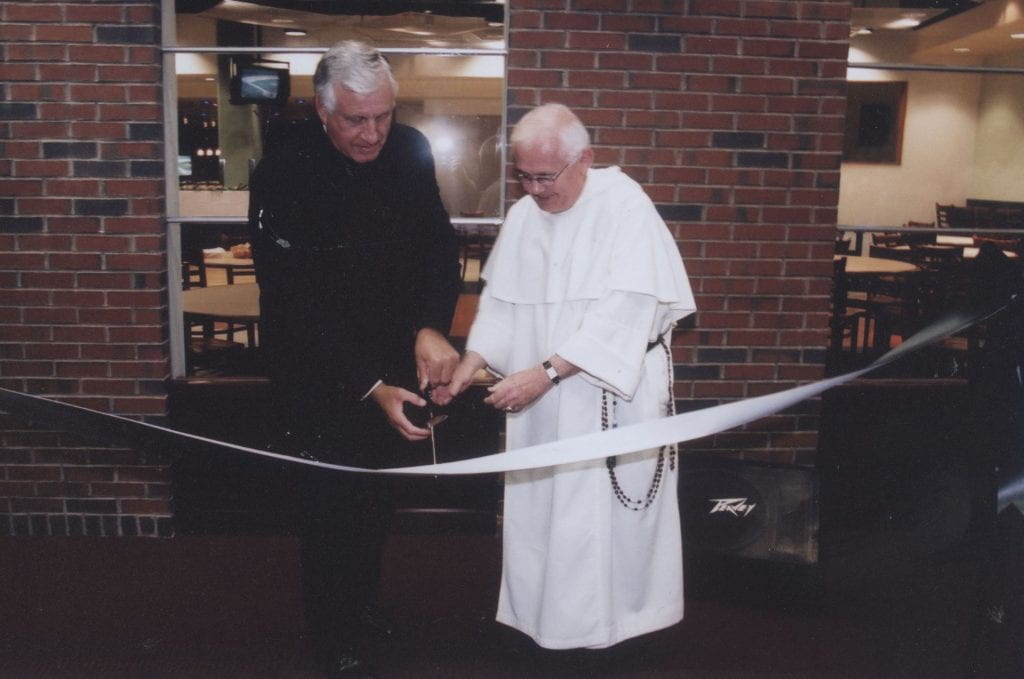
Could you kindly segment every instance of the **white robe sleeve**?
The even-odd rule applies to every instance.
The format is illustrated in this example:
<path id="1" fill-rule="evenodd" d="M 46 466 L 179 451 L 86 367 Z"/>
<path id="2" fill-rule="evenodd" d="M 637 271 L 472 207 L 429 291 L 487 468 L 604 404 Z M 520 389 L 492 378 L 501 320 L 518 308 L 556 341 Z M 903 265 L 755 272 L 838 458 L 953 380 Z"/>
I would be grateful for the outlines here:
<path id="1" fill-rule="evenodd" d="M 671 326 L 671 319 L 666 323 L 664 318 L 670 311 L 653 296 L 633 292 L 613 291 L 601 299 L 590 303 L 578 330 L 556 349 L 557 354 L 583 371 L 583 378 L 629 401 L 635 392 L 643 374 L 642 368 L 648 344 Z"/>
<path id="2" fill-rule="evenodd" d="M 478 353 L 487 361 L 488 367 L 503 375 L 509 374 L 513 321 L 513 304 L 495 298 L 489 294 L 486 285 L 480 295 L 478 310 L 467 338 L 466 350 Z"/>

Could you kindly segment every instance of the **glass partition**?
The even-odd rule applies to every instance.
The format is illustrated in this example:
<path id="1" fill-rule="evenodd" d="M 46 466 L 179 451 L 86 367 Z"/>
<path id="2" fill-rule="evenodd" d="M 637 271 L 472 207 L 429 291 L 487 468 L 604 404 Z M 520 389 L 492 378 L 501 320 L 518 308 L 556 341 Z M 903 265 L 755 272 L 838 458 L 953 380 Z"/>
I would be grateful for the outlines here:
<path id="1" fill-rule="evenodd" d="M 172 345 L 172 374 L 232 374 L 234 365 L 251 372 L 254 361 L 208 362 L 195 348 L 240 345 L 247 351 L 258 338 L 258 322 L 240 312 L 239 322 L 195 322 L 194 305 L 214 293 L 197 289 L 240 284 L 228 302 L 237 311 L 253 301 L 237 299 L 254 280 L 245 224 L 250 174 L 268 147 L 281 138 L 288 127 L 315 118 L 312 76 L 321 53 L 340 39 L 359 39 L 377 46 L 390 61 L 399 85 L 395 120 L 420 129 L 431 143 L 443 202 L 465 242 L 463 272 L 468 279 L 478 275 L 483 239 L 499 225 L 504 211 L 503 144 L 505 73 L 505 7 L 501 3 L 456 1 L 432 4 L 432 11 L 369 15 L 352 13 L 344 0 L 303 5 L 311 11 L 286 10 L 279 2 L 163 1 L 165 19 L 172 17 L 173 30 L 165 31 L 165 87 L 168 94 L 167 170 L 170 271 L 181 269 L 182 287 L 171 285 L 172 337 L 184 337 L 184 345 Z"/>
<path id="2" fill-rule="evenodd" d="M 835 283 L 829 368 L 832 373 L 863 365 L 952 310 L 976 306 L 980 291 L 1005 272 L 1018 278 L 1024 239 L 1024 19 L 1016 0 L 992 0 L 955 9 L 901 8 L 867 0 L 854 9 L 848 73 L 849 93 L 839 201 Z M 969 374 L 972 356 L 985 345 L 988 328 L 982 323 L 869 376 L 964 378 Z"/>
<path id="3" fill-rule="evenodd" d="M 284 102 L 233 101 L 230 91 L 231 72 L 253 58 L 249 55 L 218 57 L 210 63 L 220 63 L 214 75 L 199 78 L 193 73 L 178 73 L 178 139 L 180 216 L 191 217 L 244 215 L 249 173 L 261 157 L 264 144 L 272 143 L 288 127 L 315 118 L 312 88 L 312 73 L 317 55 L 296 55 L 263 51 L 260 59 L 284 64 L 290 76 L 291 96 Z M 391 54 L 390 59 L 399 84 L 396 120 L 416 127 L 428 137 L 433 148 L 443 201 L 453 217 L 501 217 L 501 139 L 504 60 L 502 56 L 474 55 L 415 55 Z"/>

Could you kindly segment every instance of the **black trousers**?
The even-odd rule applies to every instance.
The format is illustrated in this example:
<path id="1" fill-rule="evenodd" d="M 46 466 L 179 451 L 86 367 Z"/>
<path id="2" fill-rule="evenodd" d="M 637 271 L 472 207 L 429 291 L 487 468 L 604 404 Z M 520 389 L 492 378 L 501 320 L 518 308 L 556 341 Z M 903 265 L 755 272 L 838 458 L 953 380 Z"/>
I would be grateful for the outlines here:
<path id="1" fill-rule="evenodd" d="M 289 467 L 285 481 L 286 502 L 295 510 L 296 531 L 300 538 L 303 593 L 307 626 L 318 658 L 326 662 L 342 653 L 357 652 L 366 633 L 364 612 L 379 601 L 382 555 L 394 511 L 393 480 L 383 475 L 335 471 L 298 463 Z M 343 465 L 366 467 L 390 466 L 403 456 L 407 444 L 390 428 L 376 404 L 368 400 L 347 411 L 282 390 L 275 413 L 277 436 L 272 448 L 285 453 Z"/>
<path id="2" fill-rule="evenodd" d="M 335 472 L 311 467 L 302 472 L 300 482 L 295 485 L 299 512 L 303 589 L 307 625 L 317 654 L 325 660 L 345 652 L 357 652 L 364 634 L 364 612 L 379 602 L 382 554 L 394 509 L 390 479 L 374 475 Z"/>

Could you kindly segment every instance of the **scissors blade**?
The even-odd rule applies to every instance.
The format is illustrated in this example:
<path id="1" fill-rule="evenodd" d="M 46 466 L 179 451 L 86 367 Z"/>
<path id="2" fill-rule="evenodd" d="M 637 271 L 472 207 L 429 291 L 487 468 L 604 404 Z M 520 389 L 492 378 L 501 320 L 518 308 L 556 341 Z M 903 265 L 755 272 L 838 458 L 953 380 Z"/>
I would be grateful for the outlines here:
<path id="1" fill-rule="evenodd" d="M 430 418 L 427 422 L 427 429 L 430 429 L 430 454 L 433 456 L 434 464 L 437 464 L 437 440 L 434 436 L 434 427 L 447 419 L 447 415 L 434 415 L 433 408 L 428 411 Z"/>
<path id="2" fill-rule="evenodd" d="M 436 465 L 437 463 L 437 457 L 435 436 L 434 429 L 433 425 L 429 425 L 432 454 L 433 464 Z"/>
<path id="3" fill-rule="evenodd" d="M 433 464 L 438 464 L 437 455 L 435 433 L 435 426 L 439 424 L 447 419 L 447 415 L 437 415 L 430 418 L 427 423 L 427 426 L 430 431 L 430 437 L 432 450 Z"/>

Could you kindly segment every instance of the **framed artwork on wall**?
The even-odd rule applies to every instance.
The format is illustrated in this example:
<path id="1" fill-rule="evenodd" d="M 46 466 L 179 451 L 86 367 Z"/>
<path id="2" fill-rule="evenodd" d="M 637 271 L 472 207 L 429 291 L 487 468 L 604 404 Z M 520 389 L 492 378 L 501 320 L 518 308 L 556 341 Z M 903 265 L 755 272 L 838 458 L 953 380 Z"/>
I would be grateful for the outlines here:
<path id="1" fill-rule="evenodd" d="M 846 124 L 844 137 L 843 160 L 849 162 L 897 164 L 901 163 L 901 155 L 906 102 L 907 82 L 848 82 L 848 91 Z"/>

